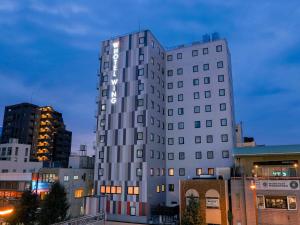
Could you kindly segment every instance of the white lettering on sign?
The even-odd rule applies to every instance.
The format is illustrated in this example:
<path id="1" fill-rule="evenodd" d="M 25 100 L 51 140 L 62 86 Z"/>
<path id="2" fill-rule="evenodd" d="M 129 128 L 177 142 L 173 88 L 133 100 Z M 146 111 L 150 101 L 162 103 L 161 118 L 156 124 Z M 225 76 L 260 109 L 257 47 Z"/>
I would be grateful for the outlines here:
<path id="1" fill-rule="evenodd" d="M 116 103 L 117 99 L 117 94 L 116 87 L 118 83 L 117 74 L 118 76 L 118 70 L 119 52 L 119 41 L 115 41 L 117 42 L 113 42 L 113 54 L 112 58 L 113 62 L 113 67 L 112 65 L 113 72 L 111 82 L 112 87 L 111 94 L 111 103 L 114 104 Z"/>

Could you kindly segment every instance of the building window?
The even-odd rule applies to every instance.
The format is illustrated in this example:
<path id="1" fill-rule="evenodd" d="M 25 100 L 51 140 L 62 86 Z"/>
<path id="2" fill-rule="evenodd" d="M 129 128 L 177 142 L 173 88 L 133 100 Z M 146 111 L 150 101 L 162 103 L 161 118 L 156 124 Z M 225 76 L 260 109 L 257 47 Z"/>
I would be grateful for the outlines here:
<path id="1" fill-rule="evenodd" d="M 213 151 L 207 151 L 207 159 L 213 159 L 214 157 Z"/>
<path id="2" fill-rule="evenodd" d="M 183 115 L 184 113 L 184 108 L 178 108 L 178 115 Z"/>
<path id="3" fill-rule="evenodd" d="M 208 174 L 210 175 L 214 175 L 214 168 L 208 168 Z"/>
<path id="4" fill-rule="evenodd" d="M 174 189 L 174 184 L 169 184 L 168 187 L 169 192 L 174 192 L 175 188 Z"/>
<path id="5" fill-rule="evenodd" d="M 161 185 L 161 191 L 164 192 L 165 192 L 165 185 L 163 185 L 165 184 Z"/>
<path id="6" fill-rule="evenodd" d="M 106 111 L 106 104 L 102 104 L 101 107 L 101 111 Z"/>
<path id="7" fill-rule="evenodd" d="M 217 45 L 216 48 L 216 52 L 222 52 L 222 45 Z"/>
<path id="8" fill-rule="evenodd" d="M 153 143 L 154 139 L 154 134 L 152 133 L 150 133 L 150 141 L 152 141 Z"/>
<path id="9" fill-rule="evenodd" d="M 222 158 L 229 158 L 229 151 L 227 150 L 223 150 L 222 153 Z"/>
<path id="10" fill-rule="evenodd" d="M 198 72 L 198 65 L 194 65 L 193 68 L 193 72 Z"/>
<path id="11" fill-rule="evenodd" d="M 138 158 L 142 158 L 143 156 L 143 149 L 137 149 L 136 157 Z"/>
<path id="12" fill-rule="evenodd" d="M 139 70 L 138 68 L 138 76 L 143 76 L 144 74 L 144 68 L 140 68 Z"/>
<path id="13" fill-rule="evenodd" d="M 173 109 L 168 109 L 168 116 L 173 116 Z"/>
<path id="14" fill-rule="evenodd" d="M 168 153 L 168 160 L 174 160 L 174 153 Z"/>
<path id="15" fill-rule="evenodd" d="M 177 59 L 182 59 L 182 53 L 177 53 Z"/>
<path id="16" fill-rule="evenodd" d="M 194 106 L 194 113 L 200 113 L 200 106 Z"/>
<path id="17" fill-rule="evenodd" d="M 143 132 L 137 132 L 137 140 L 143 140 Z"/>
<path id="18" fill-rule="evenodd" d="M 210 84 L 210 77 L 204 77 L 204 84 Z"/>
<path id="19" fill-rule="evenodd" d="M 209 69 L 209 64 L 203 64 L 203 69 L 204 71 L 208 71 Z"/>
<path id="20" fill-rule="evenodd" d="M 138 83 L 138 89 L 139 91 L 143 91 L 144 89 L 144 83 L 140 83 L 139 85 Z"/>
<path id="21" fill-rule="evenodd" d="M 183 81 L 178 81 L 177 83 L 177 87 L 180 88 L 184 87 L 183 86 Z"/>
<path id="22" fill-rule="evenodd" d="M 179 94 L 178 97 L 178 101 L 183 101 L 183 94 Z"/>
<path id="23" fill-rule="evenodd" d="M 179 152 L 179 160 L 184 160 L 185 158 L 185 153 L 183 152 Z"/>
<path id="24" fill-rule="evenodd" d="M 167 85 L 168 89 L 173 89 L 173 83 L 168 83 Z"/>
<path id="25" fill-rule="evenodd" d="M 178 122 L 178 129 L 184 129 L 184 122 Z"/>
<path id="26" fill-rule="evenodd" d="M 202 168 L 196 168 L 196 176 L 198 176 L 202 175 Z"/>
<path id="27" fill-rule="evenodd" d="M 223 68 L 223 61 L 219 61 L 218 63 L 217 61 L 217 68 Z"/>
<path id="28" fill-rule="evenodd" d="M 128 195 L 139 195 L 139 187 L 135 186 L 128 186 L 127 191 Z"/>
<path id="29" fill-rule="evenodd" d="M 144 104 L 144 99 L 137 99 L 137 106 L 143 106 Z"/>
<path id="30" fill-rule="evenodd" d="M 74 175 L 73 178 L 74 180 L 78 180 L 79 178 L 79 176 L 78 175 Z"/>
<path id="31" fill-rule="evenodd" d="M 202 152 L 201 151 L 197 151 L 196 153 L 195 151 L 195 158 L 198 159 L 202 159 Z"/>
<path id="32" fill-rule="evenodd" d="M 201 122 L 199 121 L 194 121 L 194 128 L 201 128 Z"/>
<path id="33" fill-rule="evenodd" d="M 194 99 L 199 99 L 200 97 L 200 96 L 199 92 L 194 92 L 193 95 L 194 95 Z"/>
<path id="34" fill-rule="evenodd" d="M 168 102 L 173 102 L 173 96 L 168 96 Z"/>
<path id="35" fill-rule="evenodd" d="M 174 138 L 168 138 L 168 145 L 174 145 Z"/>
<path id="36" fill-rule="evenodd" d="M 137 118 L 137 122 L 139 123 L 143 123 L 144 121 L 144 116 L 142 115 L 138 115 Z"/>
<path id="37" fill-rule="evenodd" d="M 201 136 L 195 136 L 195 141 L 196 145 L 197 143 L 201 143 Z"/>
<path id="38" fill-rule="evenodd" d="M 179 176 L 185 176 L 185 168 L 179 168 Z"/>
<path id="39" fill-rule="evenodd" d="M 179 137 L 178 140 L 179 145 L 180 144 L 184 144 L 184 137 Z"/>
<path id="40" fill-rule="evenodd" d="M 198 50 L 192 50 L 192 55 L 193 57 L 198 56 Z"/>
<path id="41" fill-rule="evenodd" d="M 182 75 L 183 73 L 183 68 L 178 68 L 177 71 L 177 75 Z"/>
<path id="42" fill-rule="evenodd" d="M 105 135 L 100 135 L 100 143 L 104 143 L 105 141 Z"/>
<path id="43" fill-rule="evenodd" d="M 77 189 L 74 191 L 74 198 L 82 198 L 84 194 L 84 190 L 81 188 Z"/>
<path id="44" fill-rule="evenodd" d="M 167 73 L 168 76 L 173 76 L 173 70 L 168 70 Z"/>
<path id="45" fill-rule="evenodd" d="M 142 169 L 141 168 L 137 168 L 136 171 L 136 176 L 142 176 Z"/>
<path id="46" fill-rule="evenodd" d="M 211 105 L 205 105 L 205 112 L 211 112 Z"/>
<path id="47" fill-rule="evenodd" d="M 211 91 L 205 91 L 205 98 L 211 98 Z"/>
<path id="48" fill-rule="evenodd" d="M 207 135 L 206 138 L 207 143 L 213 143 L 213 135 Z"/>
<path id="49" fill-rule="evenodd" d="M 168 171 L 168 175 L 170 176 L 174 176 L 174 168 L 169 168 Z"/>
<path id="50" fill-rule="evenodd" d="M 143 37 L 139 37 L 139 44 L 144 44 L 145 42 L 145 38 Z"/>
<path id="51" fill-rule="evenodd" d="M 227 126 L 227 119 L 225 117 L 224 119 L 220 119 L 221 126 Z"/>
<path id="52" fill-rule="evenodd" d="M 144 54 L 140 54 L 139 56 L 139 60 L 142 61 L 144 61 Z"/>
<path id="53" fill-rule="evenodd" d="M 220 106 L 220 111 L 226 111 L 226 103 L 221 103 Z"/>
<path id="54" fill-rule="evenodd" d="M 173 123 L 168 123 L 168 130 L 173 130 Z"/>
<path id="55" fill-rule="evenodd" d="M 157 185 L 156 188 L 156 192 L 159 193 L 160 193 L 160 185 Z"/>
<path id="56" fill-rule="evenodd" d="M 225 96 L 225 89 L 219 89 L 219 96 Z"/>
<path id="57" fill-rule="evenodd" d="M 203 55 L 209 54 L 208 53 L 208 48 L 203 48 Z"/>
<path id="58" fill-rule="evenodd" d="M 224 142 L 228 142 L 228 135 L 226 134 L 222 134 L 221 137 L 221 141 Z"/>
<path id="59" fill-rule="evenodd" d="M 218 82 L 224 82 L 224 75 L 218 75 Z"/>
<path id="60" fill-rule="evenodd" d="M 167 61 L 172 61 L 173 60 L 173 56 L 171 55 L 167 55 Z"/>
<path id="61" fill-rule="evenodd" d="M 69 176 L 65 175 L 64 178 L 65 183 L 66 182 L 69 181 Z"/>
<path id="62" fill-rule="evenodd" d="M 195 86 L 199 85 L 199 79 L 193 79 L 193 85 Z"/>
<path id="63" fill-rule="evenodd" d="M 150 158 L 154 158 L 154 150 L 150 150 Z"/>
<path id="64" fill-rule="evenodd" d="M 206 127 L 212 127 L 212 120 L 206 120 Z"/>

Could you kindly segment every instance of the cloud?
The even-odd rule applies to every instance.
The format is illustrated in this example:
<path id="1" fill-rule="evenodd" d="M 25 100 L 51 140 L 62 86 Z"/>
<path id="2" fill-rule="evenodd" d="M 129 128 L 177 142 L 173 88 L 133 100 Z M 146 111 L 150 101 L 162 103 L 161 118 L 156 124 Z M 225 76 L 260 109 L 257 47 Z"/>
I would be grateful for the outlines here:
<path id="1" fill-rule="evenodd" d="M 19 6 L 16 1 L 12 0 L 2 0 L 0 4 L 0 12 L 14 12 L 18 10 L 19 8 Z"/>
<path id="2" fill-rule="evenodd" d="M 53 3 L 45 4 L 40 2 L 42 1 L 33 1 L 30 6 L 30 9 L 36 12 L 40 13 L 44 13 L 54 15 L 65 16 L 69 16 L 73 14 L 80 14 L 89 12 L 88 8 L 82 5 L 80 5 L 72 3 Z"/>

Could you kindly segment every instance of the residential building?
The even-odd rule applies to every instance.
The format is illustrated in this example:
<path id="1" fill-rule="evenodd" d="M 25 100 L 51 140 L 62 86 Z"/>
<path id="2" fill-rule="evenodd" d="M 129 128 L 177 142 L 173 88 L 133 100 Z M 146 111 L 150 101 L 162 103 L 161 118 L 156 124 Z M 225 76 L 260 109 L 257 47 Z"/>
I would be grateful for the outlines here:
<path id="1" fill-rule="evenodd" d="M 233 151 L 235 163 L 235 168 L 231 183 L 231 191 L 233 220 L 233 224 L 241 225 L 264 224 L 272 224 L 276 225 L 283 224 L 300 224 L 300 213 L 298 205 L 300 201 L 300 173 L 299 169 L 300 151 L 300 145 L 277 145 L 275 146 L 263 146 L 236 148 Z"/>
<path id="2" fill-rule="evenodd" d="M 93 175 L 94 171 L 93 169 L 71 168 L 43 168 L 33 175 L 32 184 L 32 190 L 37 192 L 42 200 L 47 195 L 51 188 L 51 186 L 54 182 L 58 182 L 64 186 L 66 191 L 67 195 L 68 202 L 70 206 L 68 214 L 69 214 L 71 218 L 82 216 L 84 212 L 84 197 L 93 194 Z"/>
<path id="3" fill-rule="evenodd" d="M 19 144 L 18 139 L 14 139 L 10 138 L 8 143 L 2 144 L 0 144 L 0 172 L 3 173 L 28 173 L 37 172 L 41 167 L 42 169 L 43 163 L 41 162 L 34 162 L 30 161 L 30 153 L 31 145 L 23 144 Z"/>
<path id="4" fill-rule="evenodd" d="M 211 39 L 206 35 L 203 41 L 166 50 L 148 29 L 103 41 L 100 55 L 99 88 L 98 104 L 95 179 L 95 192 L 106 196 L 106 209 L 109 219 L 123 221 L 133 222 L 137 221 L 146 223 L 149 219 L 151 208 L 161 205 L 173 206 L 179 204 L 179 181 L 208 174 L 212 177 L 227 176 L 228 172 L 233 164 L 232 156 L 232 149 L 235 143 L 235 128 L 230 55 L 226 39 L 220 39 L 217 34 L 213 34 Z"/>
<path id="5" fill-rule="evenodd" d="M 46 161 L 52 163 L 60 164 L 61 166 L 68 167 L 68 161 L 71 149 L 71 142 L 72 132 L 67 131 L 63 121 L 62 114 L 56 111 L 51 106 L 39 107 L 39 106 L 27 103 L 22 103 L 16 105 L 6 106 L 4 116 L 1 143 L 8 143 L 10 138 L 17 138 L 21 144 L 27 144 L 31 145 L 30 152 L 30 159 L 33 161 Z"/>
<path id="6" fill-rule="evenodd" d="M 70 154 L 71 150 L 71 143 L 72 133 L 66 130 L 63 120 L 62 114 L 56 111 L 49 106 L 39 108 L 40 112 L 40 118 L 38 136 L 38 140 L 37 149 L 33 156 L 39 160 L 37 161 L 42 161 L 59 162 L 63 167 L 67 167 Z"/>
<path id="7" fill-rule="evenodd" d="M 18 139 L 20 144 L 27 144 L 31 145 L 31 148 L 34 149 L 36 148 L 37 133 L 38 129 L 38 125 L 37 121 L 39 116 L 39 107 L 36 105 L 28 103 L 21 103 L 14 105 L 6 106 L 5 109 L 3 121 L 3 126 L 1 138 L 1 143 L 8 143 L 10 138 L 14 138 Z"/>

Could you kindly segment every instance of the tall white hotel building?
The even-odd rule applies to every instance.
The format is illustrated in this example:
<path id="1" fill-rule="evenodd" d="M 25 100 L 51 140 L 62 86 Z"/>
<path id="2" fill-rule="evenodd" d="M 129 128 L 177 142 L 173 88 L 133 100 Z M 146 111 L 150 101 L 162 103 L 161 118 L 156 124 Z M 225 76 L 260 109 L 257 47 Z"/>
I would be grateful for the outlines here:
<path id="1" fill-rule="evenodd" d="M 163 47 L 149 30 L 144 30 L 126 35 L 113 38 L 102 42 L 100 61 L 100 90 L 98 102 L 96 162 L 95 169 L 95 186 L 96 194 L 105 196 L 105 208 L 108 218 L 114 220 L 133 222 L 137 221 L 146 223 L 149 218 L 152 208 L 158 205 L 175 206 L 179 201 L 179 179 L 186 179 L 208 175 L 215 176 L 230 174 L 230 168 L 233 163 L 231 152 L 235 142 L 235 125 L 230 54 L 226 40 L 219 38 L 217 34 L 204 36 L 204 41 L 180 46 L 167 50 Z"/>

